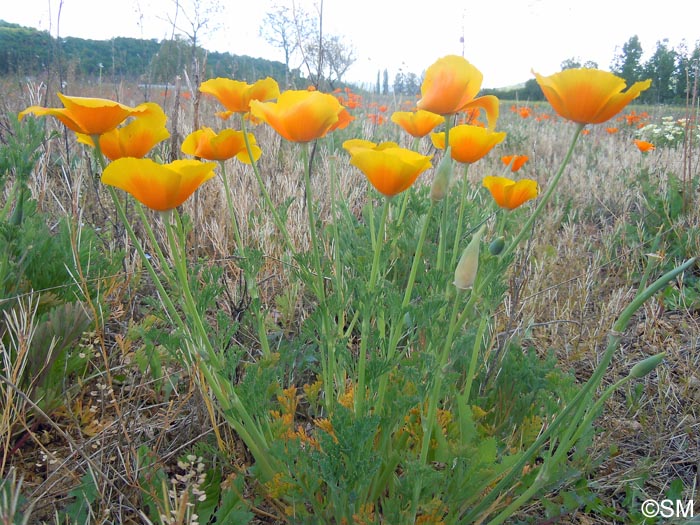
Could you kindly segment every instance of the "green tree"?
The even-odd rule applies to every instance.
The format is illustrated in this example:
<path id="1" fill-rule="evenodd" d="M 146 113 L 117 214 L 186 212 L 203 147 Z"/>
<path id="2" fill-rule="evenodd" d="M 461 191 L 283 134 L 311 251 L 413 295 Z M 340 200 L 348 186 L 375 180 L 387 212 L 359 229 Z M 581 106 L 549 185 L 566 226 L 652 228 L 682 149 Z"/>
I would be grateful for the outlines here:
<path id="1" fill-rule="evenodd" d="M 562 70 L 568 69 L 585 68 L 589 68 L 598 69 L 598 64 L 594 61 L 589 60 L 584 62 L 581 61 L 581 58 L 577 57 L 573 57 L 563 61 L 560 65 Z"/>
<path id="2" fill-rule="evenodd" d="M 650 88 L 644 95 L 643 99 L 656 104 L 663 103 L 669 103 L 673 101 L 675 97 L 675 89 L 678 78 L 677 63 L 677 52 L 668 46 L 668 38 L 657 42 L 656 50 L 652 56 L 645 64 L 643 69 L 645 78 L 652 78 L 652 83 Z"/>
<path id="3" fill-rule="evenodd" d="M 642 79 L 643 68 L 641 60 L 643 55 L 643 50 L 638 36 L 634 35 L 622 46 L 621 50 L 617 50 L 611 66 L 611 71 L 625 80 L 628 86 Z"/>
<path id="4" fill-rule="evenodd" d="M 698 83 L 700 80 L 699 76 L 700 62 L 700 41 L 697 41 L 692 52 L 690 52 L 686 43 L 682 42 L 677 51 L 677 70 L 676 93 L 676 99 L 677 103 L 683 104 L 692 98 L 693 91 L 699 89 Z"/>
<path id="5" fill-rule="evenodd" d="M 389 94 L 389 81 L 388 70 L 384 68 L 383 75 L 383 94 L 385 95 Z"/>

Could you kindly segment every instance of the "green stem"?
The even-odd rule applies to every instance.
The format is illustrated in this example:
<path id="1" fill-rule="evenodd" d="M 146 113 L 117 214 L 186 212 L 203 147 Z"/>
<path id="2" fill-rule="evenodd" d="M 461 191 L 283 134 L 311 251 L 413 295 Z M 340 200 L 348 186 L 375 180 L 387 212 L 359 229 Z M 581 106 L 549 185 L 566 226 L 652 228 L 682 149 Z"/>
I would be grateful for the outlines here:
<path id="1" fill-rule="evenodd" d="M 429 396 L 429 402 L 427 414 L 421 421 L 423 433 L 421 446 L 420 461 L 421 465 L 426 465 L 430 448 L 430 444 L 433 430 L 439 426 L 436 415 L 441 392 L 444 375 L 444 369 L 447 364 L 454 337 L 457 327 L 462 325 L 458 322 L 458 316 L 460 300 L 464 295 L 458 291 L 454 296 L 453 306 L 448 329 L 447 337 L 438 360 L 438 365 L 436 373 L 434 375 L 434 381 Z M 415 483 L 413 491 L 413 497 L 412 510 L 413 518 L 410 523 L 414 523 L 422 488 L 422 478 L 419 478 Z M 436 431 L 441 431 L 438 427 Z"/>
<path id="2" fill-rule="evenodd" d="M 696 259 L 692 258 L 662 276 L 644 290 L 639 292 L 634 299 L 622 312 L 608 335 L 608 343 L 605 351 L 598 365 L 590 378 L 572 400 L 543 431 L 538 438 L 522 455 L 520 460 L 483 496 L 478 504 L 466 513 L 461 522 L 466 523 L 473 523 L 491 504 L 495 498 L 511 488 L 515 478 L 521 474 L 523 468 L 551 436 L 556 435 L 562 425 L 569 425 L 573 419 L 574 412 L 578 412 L 581 405 L 589 402 L 590 396 L 599 385 L 619 345 L 625 330 L 635 312 L 651 297 L 667 284 L 695 263 Z M 491 486 L 495 480 L 486 480 L 484 488 Z"/>
<path id="3" fill-rule="evenodd" d="M 392 325 L 386 359 L 389 361 L 394 357 L 403 330 L 405 319 L 404 313 L 410 304 L 413 289 L 422 257 L 422 252 L 430 222 L 434 208 L 434 203 L 432 199 L 422 227 L 414 256 L 401 307 L 401 315 Z M 380 380 L 378 395 L 378 406 L 381 409 L 389 377 L 385 374 Z"/>
<path id="4" fill-rule="evenodd" d="M 444 270 L 446 253 L 446 241 L 450 204 L 450 191 L 447 191 L 443 200 L 442 199 L 443 211 L 441 221 L 439 236 L 438 252 L 437 256 L 436 269 L 439 273 Z M 444 150 L 445 154 L 451 154 L 450 151 L 449 137 L 453 115 L 448 115 L 445 119 L 445 146 Z"/>
<path id="5" fill-rule="evenodd" d="M 169 295 L 166 291 L 155 269 L 146 254 L 127 217 L 123 206 L 117 195 L 116 190 L 112 185 L 107 187 L 120 219 L 124 225 L 128 235 L 137 251 L 142 262 L 149 274 L 165 308 L 166 312 L 169 316 L 185 334 L 189 331 L 187 328 Z M 168 267 L 168 261 L 163 257 L 160 264 L 164 268 Z M 146 228 L 150 227 L 146 221 Z M 163 256 L 161 251 L 160 256 Z"/>
<path id="6" fill-rule="evenodd" d="M 225 161 L 220 161 L 221 172 L 221 176 L 224 187 L 226 200 L 229 213 L 233 228 L 234 237 L 236 242 L 236 247 L 239 252 L 243 250 L 243 243 L 238 221 L 232 199 L 232 196 L 226 172 Z"/>
<path id="7" fill-rule="evenodd" d="M 255 319 L 257 330 L 263 356 L 267 358 L 271 355 L 271 351 L 265 325 L 265 319 L 264 312 L 255 304 L 260 302 L 260 297 L 256 277 L 250 270 L 249 265 L 244 263 L 241 267 L 244 273 L 244 277 L 253 307 L 251 309 Z M 227 205 L 233 226 L 234 236 L 239 254 L 243 255 L 243 243 L 232 199 L 232 196 L 225 169 L 225 162 L 220 162 Z"/>
<path id="8" fill-rule="evenodd" d="M 464 212 L 465 212 L 469 186 L 467 179 L 469 164 L 466 164 L 462 181 L 462 189 L 459 208 L 457 226 L 454 239 L 452 256 L 450 264 L 450 268 L 456 268 L 458 254 L 460 253 L 459 246 L 461 240 L 464 218 Z"/>
<path id="9" fill-rule="evenodd" d="M 257 163 L 253 157 L 249 139 L 246 130 L 245 119 L 241 115 L 241 126 L 246 147 L 257 182 L 266 204 L 272 216 L 275 223 L 282 234 L 287 247 L 292 254 L 297 253 L 285 224 L 279 215 L 276 208 L 273 203 L 262 178 Z"/>
<path id="10" fill-rule="evenodd" d="M 364 415 L 365 388 L 365 377 L 367 353 L 367 348 L 369 339 L 370 319 L 370 314 L 372 310 L 373 299 L 373 295 L 377 280 L 379 271 L 379 265 L 381 250 L 385 233 L 385 226 L 390 204 L 390 198 L 385 198 L 382 214 L 377 235 L 377 242 L 375 247 L 367 293 L 363 316 L 360 340 L 360 345 L 358 365 L 358 386 L 355 395 L 355 409 L 357 416 Z M 369 212 L 373 215 L 373 209 Z"/>
<path id="11" fill-rule="evenodd" d="M 512 253 L 521 241 L 530 233 L 532 226 L 544 209 L 555 190 L 556 189 L 565 169 L 569 162 L 580 134 L 584 127 L 584 124 L 577 124 L 574 135 L 568 150 L 556 174 L 550 182 L 547 190 L 540 200 L 536 208 L 525 223 L 519 233 L 507 247 L 501 255 L 502 258 L 505 258 Z"/>
<path id="12" fill-rule="evenodd" d="M 248 411 L 227 379 L 219 375 L 224 367 L 220 357 L 214 350 L 192 294 L 187 273 L 187 264 L 184 248 L 184 232 L 176 210 L 163 213 L 166 231 L 184 301 L 183 306 L 197 333 L 190 333 L 190 341 L 194 348 L 187 348 L 187 357 L 193 365 L 197 362 L 199 370 L 203 373 L 207 386 L 212 389 L 226 420 L 241 437 L 251 451 L 262 473 L 263 479 L 271 479 L 276 470 L 272 465 L 273 461 L 268 454 L 268 446 L 266 440 Z M 178 225 L 177 237 L 170 219 L 174 217 Z"/>

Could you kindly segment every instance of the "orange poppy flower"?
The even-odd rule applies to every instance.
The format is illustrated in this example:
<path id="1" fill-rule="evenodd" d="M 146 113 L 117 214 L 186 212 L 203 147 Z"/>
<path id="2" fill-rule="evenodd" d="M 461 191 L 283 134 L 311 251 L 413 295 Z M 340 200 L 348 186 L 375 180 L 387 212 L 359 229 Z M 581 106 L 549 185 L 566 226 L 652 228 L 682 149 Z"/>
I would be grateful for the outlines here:
<path id="1" fill-rule="evenodd" d="M 147 109 L 143 104 L 136 107 L 130 107 L 108 99 L 79 97 L 68 96 L 58 93 L 57 95 L 64 105 L 64 108 L 47 108 L 36 106 L 29 107 L 19 113 L 18 117 L 20 121 L 28 114 L 33 114 L 37 116 L 54 116 L 73 132 L 89 135 L 100 135 L 115 128 L 130 116 L 145 112 Z"/>
<path id="2" fill-rule="evenodd" d="M 136 114 L 131 122 L 124 126 L 116 128 L 99 136 L 100 149 L 106 158 L 113 160 L 125 157 L 141 158 L 147 155 L 156 144 L 168 138 L 170 134 L 165 125 L 167 118 L 161 107 L 155 103 L 149 102 L 141 105 L 147 109 L 142 113 Z M 94 148 L 93 136 L 77 133 L 78 141 Z"/>
<path id="3" fill-rule="evenodd" d="M 495 96 L 489 95 L 475 98 L 480 90 L 483 79 L 482 73 L 474 66 L 461 56 L 449 55 L 438 60 L 427 69 L 421 88 L 422 97 L 417 103 L 417 108 L 441 115 L 453 114 L 467 108 L 478 107 L 484 109 L 487 115 L 488 124 L 490 128 L 494 128 L 499 112 L 499 101 Z"/>
<path id="4" fill-rule="evenodd" d="M 189 134 L 182 143 L 181 149 L 183 153 L 210 160 L 223 161 L 235 157 L 242 162 L 250 164 L 251 162 L 245 143 L 243 132 L 231 129 L 225 129 L 217 134 L 214 130 L 208 127 L 204 127 Z M 248 132 L 248 139 L 254 159 L 256 162 L 263 151 L 257 146 L 255 136 Z"/>
<path id="5" fill-rule="evenodd" d="M 626 85 L 625 80 L 612 73 L 596 69 L 578 68 L 564 70 L 558 73 L 545 77 L 533 71 L 537 81 L 545 96 L 556 112 L 563 118 L 582 124 L 597 124 L 605 122 L 615 116 L 643 91 L 649 88 L 651 80 L 637 82 L 624 92 Z"/>
<path id="6" fill-rule="evenodd" d="M 373 186 L 381 193 L 387 197 L 391 197 L 408 189 L 416 180 L 419 175 L 431 166 L 431 156 L 424 156 L 414 151 L 398 147 L 386 147 L 382 149 L 365 147 L 359 147 L 352 151 L 350 163 L 362 171 Z"/>
<path id="7" fill-rule="evenodd" d="M 483 180 L 483 186 L 489 190 L 492 196 L 499 207 L 510 210 L 516 209 L 524 203 L 532 199 L 536 198 L 539 192 L 538 186 L 536 181 L 528 179 L 523 179 L 516 182 L 505 177 L 487 176 Z"/>
<path id="8" fill-rule="evenodd" d="M 346 108 L 343 108 L 338 115 L 338 121 L 329 128 L 329 132 L 331 132 L 340 129 L 344 129 L 356 118 L 348 112 Z"/>
<path id="9" fill-rule="evenodd" d="M 415 112 L 396 111 L 391 116 L 391 121 L 400 126 L 409 134 L 414 137 L 419 138 L 428 134 L 445 120 L 443 116 L 424 110 L 419 110 Z"/>
<path id="10" fill-rule="evenodd" d="M 505 165 L 510 167 L 511 172 L 517 172 L 530 158 L 526 155 L 510 155 L 501 157 L 501 160 Z"/>
<path id="11" fill-rule="evenodd" d="M 613 134 L 618 133 L 619 129 L 620 128 L 614 127 L 606 127 L 605 129 L 608 134 Z"/>
<path id="12" fill-rule="evenodd" d="M 216 114 L 222 118 L 227 118 L 233 113 L 247 113 L 250 109 L 250 101 L 255 100 L 266 101 L 274 99 L 278 97 L 280 93 L 278 83 L 273 79 L 269 77 L 259 80 L 252 85 L 244 82 L 221 77 L 213 79 L 207 80 L 200 85 L 199 91 L 214 96 L 228 111 Z"/>
<path id="13" fill-rule="evenodd" d="M 127 158 L 119 159 L 109 164 L 103 172 L 101 179 L 104 184 L 110 185 L 126 191 L 143 204 L 151 209 L 159 211 L 167 211 L 181 205 L 203 183 L 214 176 L 215 163 L 205 163 L 195 160 L 177 160 L 169 164 L 161 165 L 150 159 Z"/>
<path id="14" fill-rule="evenodd" d="M 457 162 L 466 163 L 472 163 L 476 162 L 490 152 L 493 147 L 504 140 L 506 136 L 506 132 L 496 132 L 492 130 L 478 126 L 470 125 L 458 125 L 451 129 L 449 137 L 452 158 Z M 431 139 L 434 146 L 439 149 L 445 149 L 445 132 L 431 133 Z"/>
<path id="15" fill-rule="evenodd" d="M 638 149 L 643 153 L 645 153 L 651 151 L 655 149 L 655 145 L 649 142 L 641 140 L 636 140 L 635 138 L 634 142 Z"/>
<path id="16" fill-rule="evenodd" d="M 295 90 L 289 90 L 282 93 L 278 98 L 277 102 L 262 102 L 255 100 L 250 101 L 250 107 L 252 115 L 264 121 L 283 137 L 291 142 L 308 142 L 325 136 L 338 121 L 343 108 L 334 96 L 317 91 Z"/>

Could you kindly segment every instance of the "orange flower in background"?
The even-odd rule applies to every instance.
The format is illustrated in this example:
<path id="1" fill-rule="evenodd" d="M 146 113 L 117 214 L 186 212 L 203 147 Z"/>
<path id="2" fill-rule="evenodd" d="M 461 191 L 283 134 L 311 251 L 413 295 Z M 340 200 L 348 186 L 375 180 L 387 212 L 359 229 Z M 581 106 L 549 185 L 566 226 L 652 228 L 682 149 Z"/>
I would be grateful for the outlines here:
<path id="1" fill-rule="evenodd" d="M 440 115 L 424 110 L 419 110 L 415 112 L 396 111 L 391 116 L 391 121 L 400 126 L 409 134 L 414 137 L 419 138 L 428 134 L 436 127 L 444 122 L 444 117 Z"/>
<path id="2" fill-rule="evenodd" d="M 100 135 L 99 139 L 100 151 L 110 160 L 115 160 L 124 157 L 130 157 L 141 158 L 147 155 L 156 144 L 168 138 L 170 134 L 165 125 L 167 118 L 161 107 L 157 103 L 148 102 L 140 106 L 146 108 L 144 112 L 135 115 L 133 120 L 125 126 L 114 129 Z M 94 141 L 92 136 L 78 133 L 78 141 L 94 148 Z"/>
<path id="3" fill-rule="evenodd" d="M 609 134 L 614 134 L 619 132 L 619 128 L 615 127 L 606 127 L 606 132 Z"/>
<path id="4" fill-rule="evenodd" d="M 252 115 L 264 121 L 283 137 L 291 142 L 308 142 L 323 137 L 337 123 L 344 108 L 334 96 L 316 91 L 296 90 L 289 90 L 282 93 L 276 102 L 262 102 L 252 99 L 250 106 Z"/>
<path id="5" fill-rule="evenodd" d="M 169 164 L 161 165 L 149 159 L 123 158 L 110 163 L 103 172 L 101 179 L 104 184 L 110 185 L 126 191 L 147 207 L 159 211 L 167 211 L 181 205 L 203 183 L 214 176 L 215 163 L 205 163 L 194 160 L 177 160 Z"/>
<path id="6" fill-rule="evenodd" d="M 506 136 L 506 132 L 496 132 L 489 129 L 478 126 L 470 125 L 459 125 L 451 129 L 449 137 L 452 158 L 457 162 L 466 163 L 472 163 L 476 162 L 490 152 L 493 147 L 504 140 Z M 439 149 L 445 149 L 445 132 L 431 133 L 431 139 L 434 146 Z"/>
<path id="7" fill-rule="evenodd" d="M 243 132 L 231 129 L 225 129 L 217 134 L 214 130 L 208 127 L 204 127 L 189 134 L 182 143 L 181 149 L 183 153 L 210 160 L 223 161 L 235 157 L 240 161 L 248 164 L 252 163 L 245 144 Z M 256 162 L 263 151 L 257 145 L 254 135 L 247 133 L 248 139 L 254 159 Z"/>
<path id="8" fill-rule="evenodd" d="M 634 142 L 638 149 L 643 153 L 650 152 L 648 151 L 652 151 L 655 149 L 655 145 L 652 143 L 646 141 L 640 140 L 636 140 L 635 138 Z"/>
<path id="9" fill-rule="evenodd" d="M 200 85 L 200 92 L 214 96 L 225 107 L 227 111 L 216 114 L 223 118 L 227 118 L 233 113 L 247 113 L 250 109 L 250 102 L 253 100 L 266 101 L 274 99 L 278 97 L 280 93 L 278 83 L 273 79 L 269 77 L 259 80 L 253 84 L 248 84 L 244 82 L 226 78 L 218 78 L 207 80 Z"/>
<path id="10" fill-rule="evenodd" d="M 359 147 L 353 150 L 346 148 L 351 154 L 350 164 L 361 170 L 375 189 L 387 197 L 391 197 L 406 190 L 415 182 L 419 175 L 431 166 L 431 156 L 425 156 L 411 150 L 399 147 L 387 147 L 381 148 Z"/>
<path id="11" fill-rule="evenodd" d="M 135 107 L 130 107 L 108 99 L 79 97 L 68 96 L 56 93 L 65 108 L 47 108 L 36 106 L 29 107 L 19 113 L 18 119 L 22 120 L 27 114 L 33 114 L 37 116 L 43 116 L 48 115 L 56 118 L 72 131 L 88 135 L 100 135 L 114 129 L 122 123 L 127 117 L 144 112 L 148 109 L 142 105 Z"/>
<path id="12" fill-rule="evenodd" d="M 483 186 L 489 190 L 492 196 L 499 207 L 510 210 L 516 209 L 524 203 L 537 197 L 539 191 L 537 182 L 529 179 L 523 179 L 517 182 L 504 177 L 486 176 L 483 180 Z"/>
<path id="13" fill-rule="evenodd" d="M 532 110 L 528 107 L 521 107 L 519 110 L 519 114 L 521 118 L 529 118 L 532 114 Z"/>
<path id="14" fill-rule="evenodd" d="M 556 112 L 564 118 L 580 124 L 597 124 L 609 120 L 620 112 L 643 91 L 649 88 L 651 80 L 637 82 L 624 92 L 626 85 L 625 80 L 612 73 L 596 69 L 578 68 L 564 70 L 558 73 L 545 77 L 533 71 L 537 81 L 545 96 Z"/>
<path id="15" fill-rule="evenodd" d="M 340 129 L 344 129 L 356 118 L 348 112 L 346 108 L 343 108 L 338 115 L 338 121 L 329 128 L 329 132 L 331 132 Z"/>
<path id="16" fill-rule="evenodd" d="M 427 69 L 421 88 L 422 97 L 417 103 L 417 108 L 443 115 L 454 114 L 466 108 L 478 107 L 484 109 L 487 115 L 488 124 L 490 128 L 494 128 L 499 112 L 499 101 L 495 96 L 489 95 L 475 98 L 480 90 L 483 79 L 482 73 L 474 66 L 461 56 L 449 55 L 438 60 Z"/>
<path id="17" fill-rule="evenodd" d="M 501 160 L 505 165 L 510 167 L 511 172 L 517 172 L 530 158 L 526 155 L 510 155 L 501 157 Z"/>

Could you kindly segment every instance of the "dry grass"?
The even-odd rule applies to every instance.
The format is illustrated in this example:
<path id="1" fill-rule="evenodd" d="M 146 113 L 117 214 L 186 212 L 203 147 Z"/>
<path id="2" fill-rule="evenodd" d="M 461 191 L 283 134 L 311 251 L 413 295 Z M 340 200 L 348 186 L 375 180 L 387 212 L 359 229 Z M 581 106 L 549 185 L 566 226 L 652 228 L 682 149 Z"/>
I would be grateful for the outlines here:
<path id="1" fill-rule="evenodd" d="M 92 522 L 147 523 L 138 508 L 140 480 L 151 468 L 138 449 L 147 447 L 154 463 L 173 469 L 178 456 L 198 443 L 216 444 L 215 435 L 226 450 L 219 455 L 234 459 L 231 471 L 245 463 L 245 452 L 224 427 L 212 428 L 207 405 L 192 378 L 176 377 L 181 371 L 173 362 L 165 373 L 172 378 L 173 394 L 166 398 L 148 374 L 141 374 L 133 363 L 138 344 L 128 329 L 143 316 L 141 293 L 147 292 L 137 259 L 128 248 L 122 274 L 106 285 L 103 295 L 110 313 L 104 328 L 84 339 L 85 350 L 94 356 L 93 372 L 70 405 L 33 422 L 27 417 L 32 403 L 9 385 L 2 383 L 3 405 L 0 415 L 5 478 L 12 467 L 24 477 L 22 492 L 35 504 L 34 519 L 53 523 L 54 511 L 66 505 L 68 493 L 87 475 L 99 492 Z M 564 368 L 572 369 L 584 381 L 596 364 L 613 320 L 635 293 L 634 280 L 650 247 L 624 244 L 624 231 L 644 204 L 635 180 L 641 167 L 649 169 L 663 187 L 668 173 L 682 174 L 682 151 L 665 148 L 643 158 L 622 135 L 609 135 L 599 127 L 583 138 L 558 192 L 513 275 L 511 290 L 495 324 L 508 337 L 520 337 L 542 352 L 554 348 Z M 610 507 L 618 505 L 627 486 L 636 479 L 651 498 L 660 496 L 675 477 L 684 481 L 686 499 L 694 499 L 699 479 L 700 324 L 694 304 L 671 312 L 654 302 L 639 312 L 605 381 L 610 383 L 626 375 L 634 362 L 663 350 L 667 361 L 656 371 L 609 399 L 592 455 L 615 447 L 616 451 L 592 477 Z M 47 143 L 31 187 L 41 209 L 55 218 L 66 213 L 103 228 L 118 229 L 104 195 L 84 153 L 71 136 Z M 263 300 L 270 304 L 289 284 L 282 258 L 283 250 L 249 167 L 227 163 L 244 242 L 261 247 L 268 258 L 261 276 Z M 220 180 L 206 184 L 184 208 L 195 218 L 197 251 L 215 264 L 227 264 L 228 313 L 234 317 L 241 293 L 235 267 L 229 259 L 235 248 Z M 275 204 L 294 198 L 287 215 L 293 242 L 300 248 L 308 247 L 300 157 L 265 126 L 253 130 L 264 152 L 260 167 Z M 531 159 L 524 172 L 544 185 L 564 155 L 572 131 L 569 125 L 522 120 L 504 110 L 499 127 L 522 138 L 501 153 L 527 153 Z M 357 211 L 367 197 L 366 181 L 342 157 L 319 145 L 314 166 L 313 191 L 323 221 L 330 218 L 329 172 L 337 175 L 341 196 Z M 15 82 L 2 85 L 5 112 L 15 112 L 42 99 L 39 87 Z M 191 100 L 155 97 L 174 121 L 176 111 L 180 138 L 192 131 Z M 83 89 L 80 94 L 114 97 L 125 103 L 141 103 L 143 94 L 128 86 Z M 470 169 L 468 176 L 477 186 L 483 175 L 501 170 L 497 152 Z M 210 100 L 203 100 L 199 111 L 208 117 L 218 110 Z M 570 523 L 605 523 L 598 518 L 572 515 Z M 686 222 L 690 229 L 699 227 L 700 215 L 695 207 Z M 63 130 L 48 118 L 47 127 L 63 135 Z M 524 509 L 524 515 L 537 515 L 538 508 Z M 31 315 L 20 330 L 31 330 Z M 255 509 L 264 522 L 265 510 Z"/>

